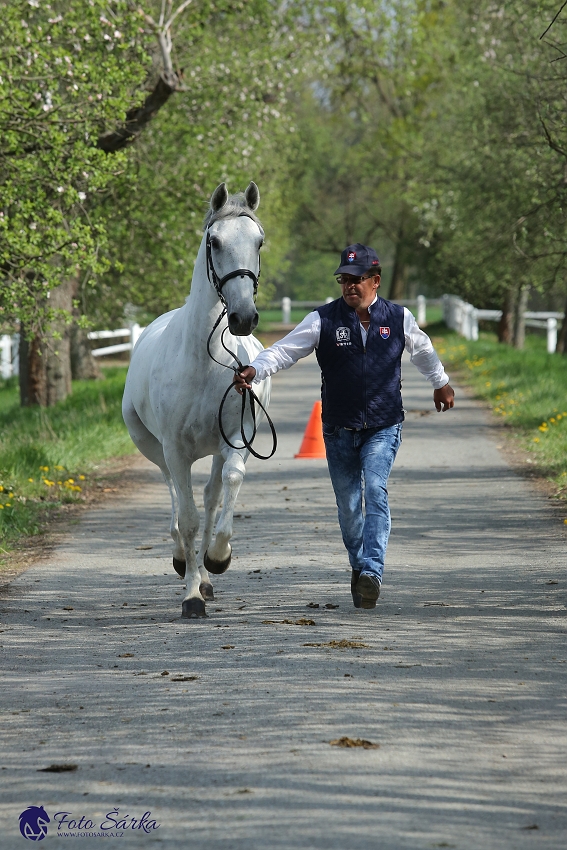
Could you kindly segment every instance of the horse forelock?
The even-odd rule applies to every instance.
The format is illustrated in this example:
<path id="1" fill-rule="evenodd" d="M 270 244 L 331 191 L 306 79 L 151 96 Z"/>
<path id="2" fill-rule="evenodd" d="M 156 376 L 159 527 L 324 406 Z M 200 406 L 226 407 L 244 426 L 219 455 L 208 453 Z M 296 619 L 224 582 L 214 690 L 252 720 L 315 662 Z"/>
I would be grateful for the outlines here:
<path id="1" fill-rule="evenodd" d="M 251 219 L 261 227 L 262 227 L 260 220 L 250 208 L 247 203 L 244 192 L 240 192 L 229 196 L 225 204 L 216 213 L 210 206 L 205 217 L 203 228 L 205 230 L 216 221 L 227 219 L 236 218 L 244 214 Z"/>

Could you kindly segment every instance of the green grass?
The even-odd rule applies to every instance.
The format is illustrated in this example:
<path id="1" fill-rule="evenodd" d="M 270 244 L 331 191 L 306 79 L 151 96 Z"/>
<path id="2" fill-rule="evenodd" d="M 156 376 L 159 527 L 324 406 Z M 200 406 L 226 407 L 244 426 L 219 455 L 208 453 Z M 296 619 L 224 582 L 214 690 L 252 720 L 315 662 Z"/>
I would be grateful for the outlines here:
<path id="1" fill-rule="evenodd" d="M 448 372 L 458 368 L 461 377 L 474 391 L 476 396 L 488 402 L 495 417 L 502 421 L 524 450 L 528 451 L 533 465 L 553 483 L 559 498 L 567 499 L 567 357 L 559 354 L 547 354 L 544 335 L 531 334 L 527 336 L 525 349 L 520 351 L 499 343 L 493 333 L 481 333 L 478 342 L 468 342 L 440 324 L 427 329 Z"/>
<path id="2" fill-rule="evenodd" d="M 0 536 L 4 545 L 15 541 L 22 535 L 37 533 L 51 510 L 63 504 L 79 500 L 98 463 L 108 458 L 128 454 L 135 451 L 121 416 L 121 401 L 127 368 L 105 368 L 105 379 L 100 381 L 78 381 L 73 383 L 73 393 L 65 401 L 47 409 L 19 407 L 18 388 L 13 379 L 0 383 Z"/>

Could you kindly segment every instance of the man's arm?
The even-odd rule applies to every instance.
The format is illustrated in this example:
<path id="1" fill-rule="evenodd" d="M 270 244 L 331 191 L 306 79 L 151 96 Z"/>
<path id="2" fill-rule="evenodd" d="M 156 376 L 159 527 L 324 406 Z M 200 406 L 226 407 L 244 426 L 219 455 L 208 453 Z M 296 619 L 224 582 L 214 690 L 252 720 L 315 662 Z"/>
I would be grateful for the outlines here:
<path id="1" fill-rule="evenodd" d="M 235 373 L 234 382 L 237 386 L 237 391 L 241 393 L 243 388 L 249 388 L 252 381 L 257 383 L 283 369 L 289 368 L 302 358 L 310 354 L 318 346 L 320 334 L 320 315 L 314 310 L 306 316 L 291 332 L 268 348 L 259 353 L 252 363 L 239 373 Z"/>

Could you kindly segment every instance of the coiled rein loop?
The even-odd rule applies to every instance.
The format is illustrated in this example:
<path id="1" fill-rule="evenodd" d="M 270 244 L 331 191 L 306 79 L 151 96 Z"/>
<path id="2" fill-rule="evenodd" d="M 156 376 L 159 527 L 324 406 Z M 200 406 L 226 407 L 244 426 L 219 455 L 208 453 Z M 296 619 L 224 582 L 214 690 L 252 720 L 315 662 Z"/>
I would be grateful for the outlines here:
<path id="1" fill-rule="evenodd" d="M 267 460 L 273 456 L 277 448 L 277 436 L 275 427 L 265 407 L 252 389 L 243 388 L 241 394 L 242 400 L 240 430 L 243 443 L 243 447 L 232 444 L 225 433 L 222 422 L 222 415 L 226 399 L 232 389 L 236 389 L 234 382 L 230 383 L 224 394 L 219 407 L 219 429 L 222 437 L 227 445 L 234 449 L 246 448 L 256 459 Z M 224 334 L 228 329 L 228 325 L 221 331 L 221 344 L 224 349 L 237 363 L 238 367 L 230 366 L 219 361 L 211 354 L 210 345 L 213 336 L 227 312 L 227 304 L 221 289 L 231 279 L 241 276 L 247 276 L 252 279 L 254 286 L 254 297 L 256 296 L 260 274 L 260 257 L 258 275 L 248 269 L 237 269 L 219 278 L 214 266 L 210 233 L 207 229 L 206 246 L 206 264 L 208 280 L 214 288 L 223 306 L 223 310 L 217 319 L 207 339 L 207 352 L 209 356 L 215 363 L 231 370 L 238 374 L 247 367 L 240 361 L 237 354 L 229 349 L 224 342 Z M 264 456 L 255 451 L 252 445 L 257 433 L 256 412 L 256 404 L 261 409 L 271 430 L 273 445 L 271 452 Z M 248 396 L 253 430 L 250 440 L 245 436 L 244 425 L 247 395 Z"/>

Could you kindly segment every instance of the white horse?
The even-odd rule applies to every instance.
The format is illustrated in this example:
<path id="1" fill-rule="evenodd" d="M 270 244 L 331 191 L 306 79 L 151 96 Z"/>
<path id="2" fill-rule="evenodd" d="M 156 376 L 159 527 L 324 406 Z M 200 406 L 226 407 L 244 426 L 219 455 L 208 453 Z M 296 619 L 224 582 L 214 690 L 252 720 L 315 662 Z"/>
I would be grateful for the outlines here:
<path id="1" fill-rule="evenodd" d="M 187 593 L 182 604 L 182 616 L 190 618 L 206 617 L 205 599 L 215 599 L 208 572 L 221 575 L 230 565 L 234 505 L 245 474 L 245 462 L 249 454 L 241 437 L 241 398 L 235 391 L 228 394 L 222 415 L 222 424 L 231 449 L 219 431 L 219 404 L 234 374 L 211 357 L 234 368 L 234 361 L 221 346 L 221 332 L 227 321 L 223 318 L 210 343 L 211 358 L 207 351 L 208 338 L 226 303 L 228 322 L 225 341 L 245 365 L 251 361 L 263 347 L 251 334 L 259 321 L 254 299 L 260 267 L 259 252 L 265 235 L 255 213 L 259 203 L 259 190 L 252 181 L 244 194 L 229 196 L 224 182 L 213 193 L 205 223 L 205 233 L 196 259 L 190 294 L 183 306 L 158 318 L 140 336 L 132 355 L 123 401 L 123 415 L 131 437 L 143 455 L 160 467 L 171 492 L 172 510 L 173 565 L 179 575 L 187 580 Z M 199 553 L 195 553 L 195 540 L 199 527 L 199 516 L 192 493 L 191 468 L 195 460 L 213 454 L 211 474 L 204 492 L 205 522 Z M 262 381 L 256 393 L 265 408 L 269 404 L 270 380 Z M 248 411 L 244 423 L 244 433 L 249 440 L 254 429 Z M 222 508 L 213 537 L 213 528 L 222 493 Z"/>

